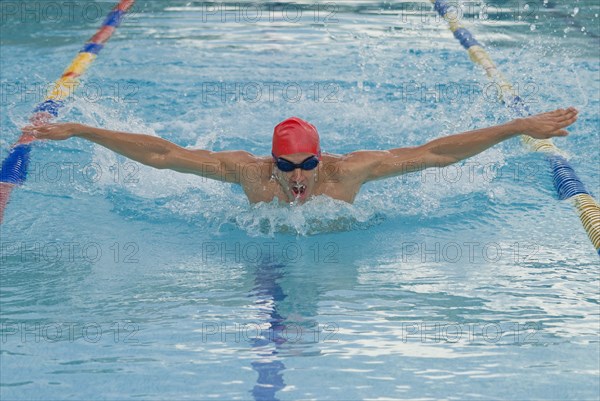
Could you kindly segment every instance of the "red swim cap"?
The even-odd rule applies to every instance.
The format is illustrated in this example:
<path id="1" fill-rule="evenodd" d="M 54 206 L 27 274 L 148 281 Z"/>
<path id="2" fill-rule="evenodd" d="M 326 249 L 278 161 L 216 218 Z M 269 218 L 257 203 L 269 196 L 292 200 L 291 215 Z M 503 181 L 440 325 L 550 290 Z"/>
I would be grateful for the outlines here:
<path id="1" fill-rule="evenodd" d="M 298 153 L 310 153 L 316 155 L 320 160 L 321 156 L 321 151 L 319 141 L 319 136 L 316 127 L 309 123 L 297 117 L 291 117 L 278 124 L 274 129 L 272 145 L 272 152 L 275 157 Z"/>

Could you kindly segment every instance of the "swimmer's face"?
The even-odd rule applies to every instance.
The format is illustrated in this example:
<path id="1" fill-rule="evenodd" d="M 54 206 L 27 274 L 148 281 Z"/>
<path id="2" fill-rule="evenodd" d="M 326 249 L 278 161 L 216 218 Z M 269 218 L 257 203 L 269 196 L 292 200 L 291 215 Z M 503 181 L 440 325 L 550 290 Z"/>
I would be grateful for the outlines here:
<path id="1" fill-rule="evenodd" d="M 301 204 L 312 196 L 317 181 L 319 166 L 311 170 L 305 170 L 300 168 L 296 168 L 289 172 L 282 171 L 278 168 L 276 163 L 274 163 L 274 174 L 278 182 L 281 186 L 289 202 L 299 201 Z M 283 155 L 280 158 L 295 164 L 300 164 L 315 155 L 309 153 L 295 153 L 297 154 Z"/>

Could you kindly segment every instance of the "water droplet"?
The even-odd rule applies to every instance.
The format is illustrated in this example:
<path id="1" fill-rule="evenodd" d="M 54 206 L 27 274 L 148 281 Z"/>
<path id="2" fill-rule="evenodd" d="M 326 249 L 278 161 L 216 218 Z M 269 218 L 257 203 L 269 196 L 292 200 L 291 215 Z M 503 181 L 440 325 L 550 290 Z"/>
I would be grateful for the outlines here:
<path id="1" fill-rule="evenodd" d="M 573 10 L 572 16 L 574 17 L 578 14 L 579 10 L 578 6 L 577 8 L 576 6 Z"/>
<path id="2" fill-rule="evenodd" d="M 529 9 L 529 5 L 526 3 L 523 8 L 524 10 L 528 10 Z"/>
<path id="3" fill-rule="evenodd" d="M 582 27 L 581 30 L 583 32 L 587 29 L 584 27 Z"/>
<path id="4" fill-rule="evenodd" d="M 531 31 L 535 31 L 536 27 L 536 26 L 535 24 L 531 24 L 530 27 L 530 29 Z"/>

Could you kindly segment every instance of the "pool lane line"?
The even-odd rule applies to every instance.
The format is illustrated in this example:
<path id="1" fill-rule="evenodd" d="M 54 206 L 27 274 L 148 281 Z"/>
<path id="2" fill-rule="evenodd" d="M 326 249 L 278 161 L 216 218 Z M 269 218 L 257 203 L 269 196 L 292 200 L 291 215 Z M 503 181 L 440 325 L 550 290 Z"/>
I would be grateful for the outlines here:
<path id="1" fill-rule="evenodd" d="M 87 41 L 68 67 L 64 71 L 61 77 L 56 81 L 44 100 L 35 107 L 29 120 L 34 126 L 48 123 L 54 118 L 58 116 L 59 109 L 65 105 L 64 101 L 72 94 L 79 84 L 79 77 L 83 75 L 93 62 L 122 21 L 126 13 L 134 4 L 135 0 L 121 0 L 107 15 L 98 31 Z M 32 143 L 36 139 L 33 135 L 22 134 L 19 139 L 11 148 L 7 156 L 3 161 L 0 170 L 0 224 L 2 223 L 4 212 L 12 191 L 15 187 L 23 184 L 26 181 Z"/>
<path id="2" fill-rule="evenodd" d="M 532 150 L 545 153 L 552 170 L 554 187 L 560 200 L 568 199 L 572 201 L 578 213 L 580 221 L 597 252 L 600 256 L 600 206 L 585 187 L 566 158 L 564 153 L 549 139 L 539 140 L 526 135 L 521 135 L 522 143 Z M 450 3 L 446 0 L 429 0 L 434 4 L 434 8 L 443 19 L 447 21 L 454 36 L 467 51 L 472 62 L 480 65 L 485 71 L 488 78 L 500 87 L 499 100 L 504 103 L 514 116 L 522 117 L 531 115 L 529 108 L 517 94 L 510 82 L 502 75 L 484 48 L 464 26 L 458 22 L 457 14 L 452 16 L 452 9 L 456 7 L 457 3 Z"/>

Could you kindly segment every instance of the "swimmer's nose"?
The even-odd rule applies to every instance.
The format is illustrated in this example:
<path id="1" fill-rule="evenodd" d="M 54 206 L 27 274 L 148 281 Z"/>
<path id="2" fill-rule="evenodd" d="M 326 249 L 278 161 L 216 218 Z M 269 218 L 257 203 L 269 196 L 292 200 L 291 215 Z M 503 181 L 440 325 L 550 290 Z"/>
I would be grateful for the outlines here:
<path id="1" fill-rule="evenodd" d="M 296 168 L 293 172 L 293 176 L 292 174 L 293 179 L 298 180 L 302 178 L 302 172 L 300 168 Z"/>

